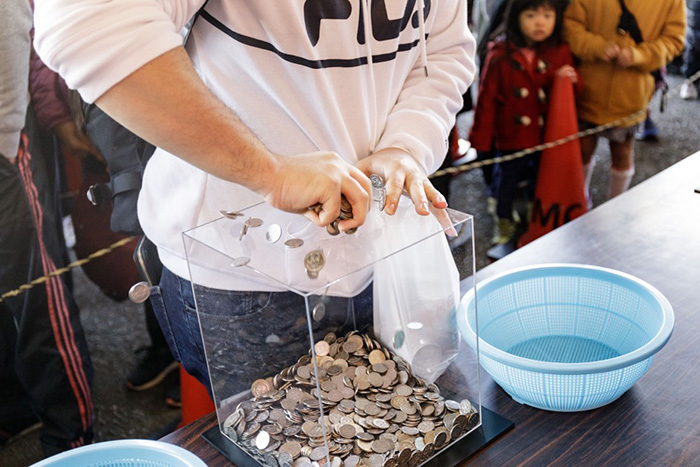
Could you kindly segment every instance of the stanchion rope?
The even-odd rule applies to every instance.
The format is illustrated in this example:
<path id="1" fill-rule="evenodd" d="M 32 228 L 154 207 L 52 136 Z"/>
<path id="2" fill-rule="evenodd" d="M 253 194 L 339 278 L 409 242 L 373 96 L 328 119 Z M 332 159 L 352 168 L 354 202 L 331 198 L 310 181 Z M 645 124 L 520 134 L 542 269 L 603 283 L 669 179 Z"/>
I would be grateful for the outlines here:
<path id="1" fill-rule="evenodd" d="M 478 168 L 524 157 L 530 154 L 562 145 L 579 138 L 597 134 L 611 128 L 620 126 L 637 119 L 646 113 L 646 108 L 628 116 L 615 121 L 573 134 L 557 140 L 521 150 L 508 155 L 481 160 L 439 170 L 428 177 L 433 178 L 448 174 L 453 175 L 469 171 Z M 52 278 L 68 272 L 93 260 L 106 255 L 119 248 L 137 239 L 134 235 L 122 239 L 105 248 L 98 250 L 84 258 L 71 263 L 48 274 L 0 295 L 0 303 L 8 298 L 16 296 L 36 286 L 44 283 Z M 681 85 L 677 85 L 666 93 L 669 98 L 679 92 Z M 700 79 L 700 70 L 685 81 L 692 83 Z"/>

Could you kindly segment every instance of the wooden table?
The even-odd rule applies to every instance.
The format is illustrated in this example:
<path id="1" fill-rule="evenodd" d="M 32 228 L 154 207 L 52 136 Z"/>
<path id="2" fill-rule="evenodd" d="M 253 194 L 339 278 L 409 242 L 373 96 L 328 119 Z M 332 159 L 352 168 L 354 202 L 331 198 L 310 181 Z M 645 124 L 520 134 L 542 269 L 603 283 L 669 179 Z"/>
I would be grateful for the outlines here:
<path id="1" fill-rule="evenodd" d="M 518 404 L 483 372 L 482 396 L 484 405 L 514 422 L 516 427 L 470 459 L 469 465 L 507 466 L 512 465 L 592 465 L 639 466 L 700 465 L 700 310 L 700 192 L 700 158 L 700 153 L 696 153 L 605 204 L 478 272 L 477 281 L 511 268 L 532 264 L 560 262 L 589 264 L 607 267 L 631 274 L 653 285 L 666 296 L 674 308 L 675 328 L 670 341 L 656 356 L 648 373 L 617 401 L 599 409 L 578 413 L 553 413 Z M 199 435 L 216 424 L 215 414 L 211 414 L 167 436 L 162 440 L 188 448 L 211 466 L 231 465 L 227 460 L 206 443 Z"/>

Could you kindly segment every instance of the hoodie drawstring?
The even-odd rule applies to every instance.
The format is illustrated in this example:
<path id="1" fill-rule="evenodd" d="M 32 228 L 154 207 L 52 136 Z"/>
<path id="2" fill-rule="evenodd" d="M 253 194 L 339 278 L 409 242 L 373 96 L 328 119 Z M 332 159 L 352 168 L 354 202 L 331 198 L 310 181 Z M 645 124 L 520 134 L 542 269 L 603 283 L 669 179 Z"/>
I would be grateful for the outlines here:
<path id="1" fill-rule="evenodd" d="M 373 66 L 373 58 L 371 48 L 372 27 L 371 18 L 371 0 L 360 0 L 364 2 L 363 22 L 365 33 L 366 56 L 368 67 L 370 83 L 370 95 L 371 115 L 372 119 L 368 124 L 370 125 L 369 154 L 373 152 L 377 142 L 376 122 L 378 121 L 377 112 L 377 105 L 376 84 Z M 421 61 L 426 77 L 428 76 L 428 71 L 427 50 L 425 28 L 425 0 L 418 0 L 419 45 L 421 57 Z"/>
<path id="2" fill-rule="evenodd" d="M 371 0 L 364 0 L 364 16 L 363 20 L 365 32 L 366 55 L 370 82 L 370 114 L 371 118 L 369 122 L 369 142 L 368 154 L 372 154 L 376 146 L 378 137 L 376 128 L 378 119 L 377 114 L 378 110 L 377 105 L 376 82 L 374 73 L 372 52 L 371 47 L 372 30 L 371 15 Z"/>
<path id="3" fill-rule="evenodd" d="M 426 78 L 428 76 L 428 72 L 427 51 L 425 35 L 424 0 L 418 0 L 418 12 L 419 34 L 419 39 L 421 58 L 421 62 L 423 66 Z"/>

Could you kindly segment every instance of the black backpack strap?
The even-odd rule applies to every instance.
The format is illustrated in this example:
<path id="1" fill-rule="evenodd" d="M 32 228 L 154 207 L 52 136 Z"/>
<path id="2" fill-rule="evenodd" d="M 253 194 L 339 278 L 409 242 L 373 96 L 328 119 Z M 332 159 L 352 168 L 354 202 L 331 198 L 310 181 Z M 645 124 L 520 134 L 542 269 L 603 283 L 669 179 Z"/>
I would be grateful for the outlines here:
<path id="1" fill-rule="evenodd" d="M 624 0 L 619 0 L 619 3 L 622 10 L 618 25 L 618 29 L 626 32 L 630 34 L 630 35 L 637 44 L 643 42 L 643 37 L 636 18 L 632 13 L 627 7 Z"/>
<path id="2" fill-rule="evenodd" d="M 618 0 L 622 11 L 618 25 L 619 30 L 629 33 L 637 45 L 638 44 L 643 42 L 643 36 L 635 16 L 627 7 L 624 0 Z M 660 107 L 660 111 L 664 113 L 666 105 L 667 95 L 669 87 L 665 79 L 660 70 L 655 70 L 651 72 L 655 82 L 659 85 L 662 93 Z"/>

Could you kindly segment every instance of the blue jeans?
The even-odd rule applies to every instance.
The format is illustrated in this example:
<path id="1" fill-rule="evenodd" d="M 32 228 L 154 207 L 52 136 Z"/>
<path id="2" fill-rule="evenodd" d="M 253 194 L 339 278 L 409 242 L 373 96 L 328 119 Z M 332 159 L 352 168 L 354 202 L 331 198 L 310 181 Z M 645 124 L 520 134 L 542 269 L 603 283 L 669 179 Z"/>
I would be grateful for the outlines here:
<path id="1" fill-rule="evenodd" d="M 152 288 L 151 297 L 155 313 L 174 357 L 181 362 L 187 372 L 205 385 L 211 394 L 213 389 L 220 399 L 247 389 L 255 379 L 273 376 L 284 368 L 293 364 L 310 350 L 309 330 L 304 297 L 291 292 L 243 292 L 214 289 L 192 284 L 163 267 L 160 285 Z M 326 312 L 322 319 L 311 319 L 315 341 L 321 339 L 330 331 L 340 336 L 353 329 L 362 329 L 372 324 L 372 287 L 368 287 L 352 299 L 333 297 L 309 297 L 309 309 L 322 301 Z M 195 304 L 195 292 L 199 311 L 199 318 Z M 213 376 L 210 383 L 210 370 Z"/>

